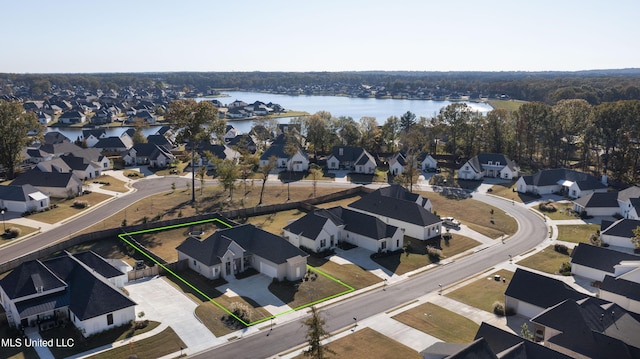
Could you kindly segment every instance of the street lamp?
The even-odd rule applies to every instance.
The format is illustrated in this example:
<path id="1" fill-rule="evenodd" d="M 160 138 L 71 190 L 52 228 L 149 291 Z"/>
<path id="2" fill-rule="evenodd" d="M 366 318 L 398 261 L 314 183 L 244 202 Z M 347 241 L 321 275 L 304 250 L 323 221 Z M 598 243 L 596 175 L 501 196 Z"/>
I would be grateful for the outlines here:
<path id="1" fill-rule="evenodd" d="M 4 233 L 6 233 L 5 216 L 4 218 L 5 211 L 3 208 L 0 212 L 2 214 L 3 226 Z"/>

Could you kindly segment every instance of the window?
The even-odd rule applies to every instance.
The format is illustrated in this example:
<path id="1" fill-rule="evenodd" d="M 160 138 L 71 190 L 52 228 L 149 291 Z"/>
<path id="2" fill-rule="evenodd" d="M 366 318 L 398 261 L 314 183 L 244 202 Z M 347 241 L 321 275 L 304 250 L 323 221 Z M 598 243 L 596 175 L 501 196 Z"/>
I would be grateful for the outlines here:
<path id="1" fill-rule="evenodd" d="M 469 170 L 469 166 L 467 166 L 469 165 L 465 166 L 465 170 Z"/>
<path id="2" fill-rule="evenodd" d="M 382 250 L 386 249 L 386 241 L 382 241 L 384 242 L 381 242 L 381 249 L 384 249 Z"/>
<path id="3" fill-rule="evenodd" d="M 399 240 L 396 240 L 396 247 L 399 247 Z"/>
<path id="4" fill-rule="evenodd" d="M 195 258 L 193 261 L 193 265 L 195 266 L 197 264 Z"/>
<path id="5" fill-rule="evenodd" d="M 326 239 L 321 239 L 320 243 L 320 247 L 322 248 L 326 246 Z"/>
<path id="6" fill-rule="evenodd" d="M 488 165 L 493 165 L 493 161 L 488 161 Z"/>
<path id="7" fill-rule="evenodd" d="M 112 325 L 113 323 L 113 314 L 111 313 L 107 315 L 107 323 L 108 325 Z"/>

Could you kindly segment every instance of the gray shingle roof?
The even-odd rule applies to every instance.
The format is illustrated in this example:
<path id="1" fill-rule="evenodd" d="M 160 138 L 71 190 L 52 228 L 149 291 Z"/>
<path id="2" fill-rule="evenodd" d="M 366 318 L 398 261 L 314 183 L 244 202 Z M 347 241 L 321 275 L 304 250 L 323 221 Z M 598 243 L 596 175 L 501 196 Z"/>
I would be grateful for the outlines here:
<path id="1" fill-rule="evenodd" d="M 602 233 L 603 234 L 620 237 L 624 237 L 631 238 L 634 236 L 633 230 L 640 226 L 640 220 L 626 219 L 621 219 L 614 222 L 608 227 L 603 230 Z"/>
<path id="2" fill-rule="evenodd" d="M 177 249 L 186 254 L 196 259 L 203 258 L 202 263 L 209 265 L 219 263 L 219 256 L 216 263 L 215 257 L 221 253 L 224 254 L 232 240 L 248 252 L 268 260 L 276 264 L 281 264 L 286 262 L 290 258 L 297 256 L 307 257 L 308 254 L 291 244 L 283 238 L 265 231 L 250 224 L 245 224 L 235 227 L 218 230 L 208 237 L 201 241 L 191 237 L 187 238 Z"/>
<path id="3" fill-rule="evenodd" d="M 482 338 L 486 340 L 492 351 L 499 354 L 501 359 L 570 359 L 571 357 L 547 347 L 525 339 L 520 336 L 494 326 L 485 322 L 482 322 L 476 334 L 474 339 Z"/>
<path id="4" fill-rule="evenodd" d="M 407 200 L 384 196 L 379 191 L 375 191 L 348 205 L 349 207 L 361 210 L 366 212 L 400 220 L 409 223 L 421 226 L 427 226 L 442 222 L 440 218 L 436 216 L 417 203 Z"/>
<path id="5" fill-rule="evenodd" d="M 37 261 L 29 261 L 22 264 L 14 269 L 6 276 L 0 280 L 0 285 L 8 296 L 12 299 L 20 298 L 28 295 L 32 295 L 38 293 L 41 286 L 43 291 L 49 291 L 57 288 L 61 289 L 65 287 L 65 283 L 52 272 L 41 262 Z"/>
<path id="6" fill-rule="evenodd" d="M 609 292 L 620 295 L 635 301 L 640 301 L 640 283 L 638 283 L 620 278 L 616 278 L 612 276 L 606 275 L 600 286 L 600 290 Z"/>
<path id="7" fill-rule="evenodd" d="M 565 180 L 581 183 L 580 189 L 587 189 L 587 186 L 591 185 L 596 188 L 606 188 L 599 179 L 586 173 L 585 173 L 563 168 L 559 169 L 553 169 L 540 171 L 532 176 L 524 176 L 526 184 L 532 184 L 538 186 L 547 186 L 556 185 L 558 181 Z"/>
<path id="8" fill-rule="evenodd" d="M 342 225 L 343 223 L 341 218 L 333 213 L 326 209 L 316 209 L 286 226 L 284 229 L 297 235 L 301 235 L 305 237 L 314 239 L 318 236 L 326 222 L 330 220 L 333 221 L 336 226 Z"/>
<path id="9" fill-rule="evenodd" d="M 9 201 L 13 201 L 26 202 L 31 200 L 29 195 L 40 191 L 28 183 L 23 185 L 12 185 L 0 186 L 0 199 Z"/>
<path id="10" fill-rule="evenodd" d="M 567 299 L 573 299 L 578 300 L 586 297 L 588 295 L 578 292 L 563 282 L 546 276 L 518 268 L 514 274 L 505 292 L 505 295 L 534 305 L 541 308 L 549 308 Z"/>
<path id="11" fill-rule="evenodd" d="M 602 247 L 593 246 L 585 243 L 579 243 L 573 250 L 571 257 L 571 264 L 577 264 L 611 273 L 614 273 L 614 266 L 618 264 L 622 261 L 635 261 L 640 260 L 640 256 L 625 253 Z"/>
<path id="12" fill-rule="evenodd" d="M 57 187 L 64 188 L 74 179 L 79 183 L 83 182 L 73 173 L 42 172 L 36 169 L 32 169 L 22 174 L 10 183 L 12 185 L 17 185 L 30 184 L 36 187 L 40 186 L 43 187 Z"/>
<path id="13" fill-rule="evenodd" d="M 594 192 L 585 196 L 583 196 L 573 201 L 586 209 L 591 208 L 618 208 L 619 206 L 617 200 L 618 194 L 614 192 L 606 192 L 602 193 L 598 192 Z"/>
<path id="14" fill-rule="evenodd" d="M 88 267 L 95 271 L 102 276 L 106 278 L 111 278 L 123 275 L 123 273 L 119 270 L 110 264 L 101 257 L 92 251 L 83 251 L 85 252 L 74 253 L 73 256 Z"/>

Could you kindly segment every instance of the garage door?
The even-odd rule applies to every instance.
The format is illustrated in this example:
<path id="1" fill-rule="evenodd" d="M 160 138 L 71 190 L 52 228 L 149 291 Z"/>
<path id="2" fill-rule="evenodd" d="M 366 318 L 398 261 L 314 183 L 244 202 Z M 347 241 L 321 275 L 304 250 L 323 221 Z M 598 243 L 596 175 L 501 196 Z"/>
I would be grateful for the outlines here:
<path id="1" fill-rule="evenodd" d="M 260 273 L 261 273 L 270 277 L 273 278 L 277 277 L 277 268 L 269 265 L 263 262 L 260 262 Z"/>

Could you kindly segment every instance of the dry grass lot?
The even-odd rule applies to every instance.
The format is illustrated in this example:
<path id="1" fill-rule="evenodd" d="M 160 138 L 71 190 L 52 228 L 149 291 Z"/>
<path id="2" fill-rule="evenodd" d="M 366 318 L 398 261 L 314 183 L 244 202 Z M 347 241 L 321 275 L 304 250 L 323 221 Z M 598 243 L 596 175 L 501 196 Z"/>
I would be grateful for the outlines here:
<path id="1" fill-rule="evenodd" d="M 364 288 L 375 284 L 381 282 L 380 278 L 356 265 L 352 264 L 338 264 L 326 259 L 322 259 L 310 256 L 308 259 L 308 264 L 333 277 L 355 288 L 356 290 Z"/>
<path id="2" fill-rule="evenodd" d="M 557 211 L 553 212 L 542 212 L 549 218 L 553 220 L 566 220 L 575 219 L 579 217 L 573 212 L 573 202 L 564 201 L 562 202 L 555 202 L 552 204 L 556 207 Z"/>
<path id="3" fill-rule="evenodd" d="M 297 209 L 284 211 L 259 216 L 249 217 L 246 222 L 254 225 L 264 230 L 279 236 L 283 233 L 282 229 L 292 221 L 302 217 L 308 213 Z"/>
<path id="4" fill-rule="evenodd" d="M 417 329 L 448 343 L 468 343 L 472 342 L 479 327 L 479 325 L 469 319 L 432 303 L 425 303 L 421 305 L 393 316 L 393 318 L 415 329 Z"/>
<path id="5" fill-rule="evenodd" d="M 488 312 L 493 312 L 493 304 L 497 301 L 504 302 L 504 293 L 514 273 L 507 270 L 500 270 L 495 272 L 488 272 L 481 278 L 465 286 L 446 294 L 446 296 L 476 308 L 484 310 Z M 506 284 L 501 281 L 496 281 L 493 279 L 494 275 L 499 275 L 503 278 L 506 278 Z"/>
<path id="6" fill-rule="evenodd" d="M 348 287 L 334 280 L 314 271 L 307 271 L 307 274 L 303 280 L 294 282 L 287 281 L 277 282 L 275 281 L 269 285 L 269 290 L 281 300 L 293 309 L 299 309 L 304 306 L 343 293 L 351 291 Z"/>
<path id="7" fill-rule="evenodd" d="M 318 204 L 317 207 L 322 208 L 330 208 L 338 206 L 346 207 L 350 204 L 362 198 L 362 196 L 360 195 L 356 195 L 354 196 L 335 201 Z"/>
<path id="8" fill-rule="evenodd" d="M 558 274 L 563 262 L 570 262 L 571 258 L 569 255 L 563 254 L 555 251 L 553 246 L 547 246 L 544 250 L 517 262 L 517 264 L 547 273 L 552 274 Z"/>
<path id="9" fill-rule="evenodd" d="M 420 192 L 422 196 L 430 199 L 433 205 L 434 210 L 440 217 L 449 216 L 453 216 L 472 229 L 491 238 L 498 239 L 504 234 L 510 235 L 516 232 L 518 227 L 516 221 L 504 212 L 489 205 L 473 199 L 451 200 L 434 192 Z M 493 224 L 491 218 L 491 210 L 494 209 L 493 220 Z"/>
<path id="10" fill-rule="evenodd" d="M 125 182 L 110 176 L 106 175 L 101 176 L 89 181 L 95 183 L 100 183 L 102 189 L 123 193 L 128 192 L 129 188 L 127 187 Z"/>
<path id="11" fill-rule="evenodd" d="M 391 271 L 400 275 L 424 267 L 433 263 L 428 255 L 408 252 L 403 253 L 397 253 L 387 256 L 372 259 L 377 263 Z M 463 252 L 480 244 L 480 243 L 470 238 L 456 234 L 453 234 L 452 238 L 449 242 L 442 241 L 441 245 L 444 257 L 450 257 Z M 412 242 L 418 242 L 415 238 Z M 405 237 L 405 243 L 407 240 Z"/>
<path id="12" fill-rule="evenodd" d="M 419 359 L 423 357 L 414 350 L 370 328 L 364 328 L 342 338 L 336 340 L 325 346 L 336 353 L 327 357 L 336 358 L 365 359 L 365 358 L 394 359 L 400 358 L 407 359 Z M 295 359 L 307 358 L 302 354 L 295 357 Z"/>
<path id="13" fill-rule="evenodd" d="M 516 183 L 514 182 L 503 184 L 497 184 L 491 187 L 491 194 L 515 201 L 521 203 L 527 203 L 536 200 L 536 198 L 516 191 Z"/>
<path id="14" fill-rule="evenodd" d="M 28 217 L 30 219 L 51 224 L 67 219 L 72 216 L 78 214 L 95 205 L 111 197 L 111 196 L 101 193 L 93 192 L 88 194 L 77 197 L 73 199 L 68 199 L 52 202 L 56 204 L 58 207 L 47 211 L 33 214 Z M 81 209 L 73 207 L 74 201 L 85 201 L 90 205 L 87 208 Z"/>
<path id="15" fill-rule="evenodd" d="M 186 344 L 181 340 L 171 327 L 167 327 L 165 330 L 151 337 L 137 341 L 134 341 L 132 345 L 121 346 L 116 348 L 90 357 L 92 359 L 115 359 L 126 358 L 149 359 L 155 359 L 170 354 L 180 352 L 181 348 L 186 348 Z"/>
<path id="16" fill-rule="evenodd" d="M 20 238 L 35 232 L 39 229 L 36 228 L 25 226 L 19 224 L 11 223 L 5 223 L 6 228 L 8 229 L 12 227 L 17 228 L 20 230 L 20 236 L 17 238 L 7 239 L 3 236 L 0 236 L 0 246 L 4 244 L 7 244 Z"/>
<path id="17" fill-rule="evenodd" d="M 589 243 L 589 238 L 591 234 L 595 234 L 600 228 L 600 226 L 596 224 L 583 224 L 581 225 L 558 225 L 558 240 L 576 243 Z"/>

